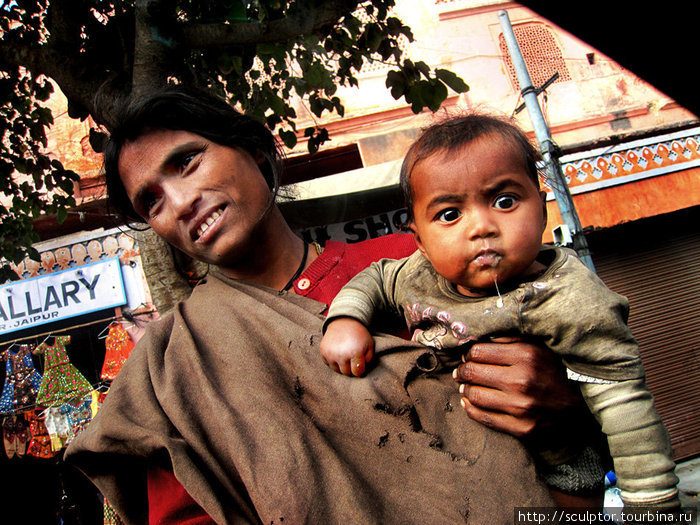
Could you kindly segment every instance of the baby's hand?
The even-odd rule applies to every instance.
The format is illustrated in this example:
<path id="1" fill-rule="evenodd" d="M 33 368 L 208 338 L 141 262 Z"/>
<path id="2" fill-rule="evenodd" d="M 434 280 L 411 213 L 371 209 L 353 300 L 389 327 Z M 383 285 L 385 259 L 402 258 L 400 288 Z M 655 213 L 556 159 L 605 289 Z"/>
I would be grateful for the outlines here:
<path id="1" fill-rule="evenodd" d="M 328 366 L 345 375 L 363 376 L 365 367 L 372 359 L 374 352 L 374 344 L 373 337 L 364 325 L 355 319 L 344 317 L 333 320 L 328 326 L 320 344 L 321 355 Z"/>

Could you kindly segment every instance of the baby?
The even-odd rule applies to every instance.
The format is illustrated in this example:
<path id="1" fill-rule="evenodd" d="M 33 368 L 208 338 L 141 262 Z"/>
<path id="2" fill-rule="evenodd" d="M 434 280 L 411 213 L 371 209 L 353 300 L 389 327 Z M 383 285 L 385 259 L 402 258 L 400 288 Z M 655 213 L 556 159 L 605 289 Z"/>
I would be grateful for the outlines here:
<path id="1" fill-rule="evenodd" d="M 419 250 L 405 260 L 379 260 L 348 283 L 330 306 L 320 349 L 326 364 L 347 375 L 362 375 L 373 356 L 373 338 L 369 330 L 377 313 L 394 311 L 404 317 L 414 340 L 442 351 L 495 336 L 521 335 L 536 338 L 562 357 L 571 379 L 577 381 L 586 402 L 606 433 L 624 503 L 628 505 L 677 505 L 678 495 L 669 439 L 646 386 L 638 347 L 627 326 L 628 300 L 610 290 L 577 259 L 573 251 L 540 244 L 546 224 L 545 194 L 539 188 L 537 166 L 539 155 L 522 131 L 507 120 L 485 115 L 467 115 L 433 125 L 412 145 L 403 163 L 400 182 L 407 204 L 410 224 Z"/>

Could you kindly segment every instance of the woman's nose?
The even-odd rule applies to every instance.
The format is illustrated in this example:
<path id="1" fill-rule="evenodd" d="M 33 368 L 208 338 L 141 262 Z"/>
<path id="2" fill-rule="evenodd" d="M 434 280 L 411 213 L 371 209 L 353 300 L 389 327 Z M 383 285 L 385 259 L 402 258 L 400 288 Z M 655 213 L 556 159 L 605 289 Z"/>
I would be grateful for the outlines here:
<path id="1" fill-rule="evenodd" d="M 171 181 L 165 190 L 167 195 L 168 201 L 175 219 L 185 219 L 192 215 L 196 209 L 196 202 L 200 199 L 196 190 L 191 184 L 182 183 L 182 181 Z"/>

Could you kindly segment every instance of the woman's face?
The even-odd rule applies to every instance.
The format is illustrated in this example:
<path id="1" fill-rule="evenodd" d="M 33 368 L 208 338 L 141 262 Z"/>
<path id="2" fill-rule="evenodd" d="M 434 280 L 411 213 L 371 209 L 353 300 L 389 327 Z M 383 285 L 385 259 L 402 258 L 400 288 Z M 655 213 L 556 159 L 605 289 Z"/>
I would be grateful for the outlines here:
<path id="1" fill-rule="evenodd" d="M 233 267 L 240 258 L 245 256 L 270 199 L 270 191 L 255 159 L 245 151 L 220 145 L 190 132 L 160 129 L 151 131 L 123 146 L 119 159 L 119 171 L 127 194 L 134 208 L 161 238 L 196 259 L 226 268 Z"/>

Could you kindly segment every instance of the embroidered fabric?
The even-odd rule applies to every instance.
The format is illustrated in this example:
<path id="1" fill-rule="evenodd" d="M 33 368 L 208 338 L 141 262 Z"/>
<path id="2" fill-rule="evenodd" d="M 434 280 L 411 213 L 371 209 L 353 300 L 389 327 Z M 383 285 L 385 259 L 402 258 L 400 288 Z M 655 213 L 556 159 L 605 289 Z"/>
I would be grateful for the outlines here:
<path id="1" fill-rule="evenodd" d="M 50 443 L 52 451 L 57 452 L 63 448 L 70 432 L 70 425 L 67 416 L 61 411 L 61 407 L 51 407 L 46 411 L 45 424 L 50 437 Z"/>
<path id="2" fill-rule="evenodd" d="M 106 380 L 113 380 L 119 372 L 134 346 L 134 345 L 127 332 L 120 323 L 113 323 L 109 328 L 105 343 L 106 347 L 106 352 L 104 361 L 101 372 L 101 379 Z"/>
<path id="3" fill-rule="evenodd" d="M 37 347 L 37 351 L 43 351 L 45 355 L 45 364 L 43 377 L 36 400 L 37 404 L 49 407 L 61 405 L 75 398 L 81 398 L 92 391 L 92 386 L 87 380 L 69 360 L 65 347 L 70 341 L 70 336 L 57 336 L 53 346 L 43 343 Z"/>
<path id="4" fill-rule="evenodd" d="M 104 525 L 124 525 L 124 522 L 121 520 L 113 506 L 109 502 L 105 497 L 103 509 L 104 515 Z"/>
<path id="5" fill-rule="evenodd" d="M 45 422 L 45 414 L 41 411 L 33 410 L 25 413 L 25 417 L 29 423 L 31 438 L 27 450 L 27 454 L 39 458 L 47 459 L 53 457 L 58 453 L 51 448 L 51 440 Z"/>
<path id="6" fill-rule="evenodd" d="M 30 436 L 27 422 L 22 414 L 14 414 L 6 417 L 2 423 L 3 439 L 6 455 L 11 460 L 14 456 L 21 457 L 26 453 L 27 446 Z"/>
<path id="7" fill-rule="evenodd" d="M 0 398 L 0 413 L 6 414 L 20 411 L 35 404 L 37 394 L 41 384 L 42 376 L 36 369 L 31 356 L 32 346 L 20 344 L 18 352 L 13 352 L 11 348 L 6 349 L 2 354 L 5 364 L 6 374 L 2 394 Z"/>
<path id="8" fill-rule="evenodd" d="M 92 407 L 93 401 L 93 392 L 85 396 L 77 402 L 70 402 L 63 405 L 60 408 L 61 413 L 65 415 L 68 423 L 68 434 L 65 441 L 66 446 L 83 430 L 84 430 L 93 417 Z"/>

